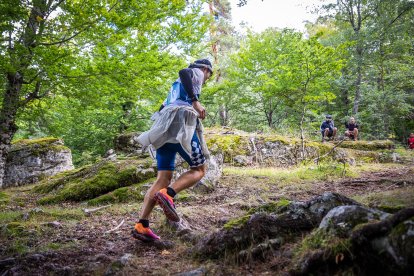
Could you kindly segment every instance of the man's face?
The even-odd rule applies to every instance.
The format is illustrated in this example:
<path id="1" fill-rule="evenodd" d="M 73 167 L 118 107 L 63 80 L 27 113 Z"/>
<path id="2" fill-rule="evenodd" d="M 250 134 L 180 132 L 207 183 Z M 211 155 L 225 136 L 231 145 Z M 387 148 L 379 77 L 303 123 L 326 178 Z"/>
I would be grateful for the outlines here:
<path id="1" fill-rule="evenodd" d="M 326 118 L 327 123 L 328 122 L 331 122 L 332 120 L 332 118 Z"/>
<path id="2" fill-rule="evenodd" d="M 212 74 L 211 73 L 209 70 L 204 68 L 203 70 L 204 74 L 204 83 L 210 78 Z"/>
<path id="3" fill-rule="evenodd" d="M 353 118 L 351 118 L 350 121 L 353 125 L 355 123 L 355 119 Z"/>

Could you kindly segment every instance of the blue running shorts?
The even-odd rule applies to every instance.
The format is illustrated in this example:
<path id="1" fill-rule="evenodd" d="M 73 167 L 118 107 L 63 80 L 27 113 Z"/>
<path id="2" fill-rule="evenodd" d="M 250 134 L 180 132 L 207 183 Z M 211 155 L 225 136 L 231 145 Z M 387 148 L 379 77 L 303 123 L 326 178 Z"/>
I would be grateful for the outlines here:
<path id="1" fill-rule="evenodd" d="M 179 153 L 180 155 L 189 165 L 192 168 L 198 167 L 204 164 L 206 160 L 203 154 L 199 140 L 195 131 L 191 141 L 191 156 L 188 155 L 182 147 L 180 143 L 166 143 L 156 151 L 157 166 L 158 170 L 164 170 L 173 171 L 175 168 L 175 161 L 176 153 Z"/>

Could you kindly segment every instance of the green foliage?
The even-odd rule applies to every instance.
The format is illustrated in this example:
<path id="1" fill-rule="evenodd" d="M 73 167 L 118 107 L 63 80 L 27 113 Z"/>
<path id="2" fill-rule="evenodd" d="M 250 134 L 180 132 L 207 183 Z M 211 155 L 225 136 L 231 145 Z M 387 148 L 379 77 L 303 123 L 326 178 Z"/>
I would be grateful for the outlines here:
<path id="1" fill-rule="evenodd" d="M 64 139 L 66 144 L 73 150 L 75 163 L 80 165 L 95 161 L 96 157 L 112 147 L 112 140 L 115 135 L 128 129 L 141 130 L 148 126 L 149 116 L 159 105 L 167 93 L 169 86 L 176 77 L 175 72 L 184 67 L 185 63 L 183 56 L 191 53 L 193 46 L 204 36 L 209 20 L 201 11 L 203 2 L 198 0 L 192 1 L 176 0 L 172 1 L 137 0 L 117 1 L 112 0 L 98 1 L 50 1 L 45 4 L 41 1 L 17 1 L 5 0 L 0 5 L 0 32 L 1 36 L 0 49 L 0 99 L 1 115 L 5 109 L 19 128 L 16 138 L 30 138 L 50 135 Z M 8 88 L 17 90 L 12 100 L 3 102 Z M 12 78 L 19 79 L 20 83 L 12 82 Z M 179 51 L 171 50 L 178 47 Z"/>

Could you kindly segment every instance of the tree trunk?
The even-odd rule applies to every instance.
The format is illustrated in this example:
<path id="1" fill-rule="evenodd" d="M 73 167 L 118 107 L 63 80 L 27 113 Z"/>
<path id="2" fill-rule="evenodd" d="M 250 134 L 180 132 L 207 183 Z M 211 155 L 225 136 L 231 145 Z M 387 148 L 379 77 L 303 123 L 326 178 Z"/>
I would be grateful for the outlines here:
<path id="1" fill-rule="evenodd" d="M 304 129 L 303 127 L 304 121 L 306 110 L 306 104 L 304 104 L 302 111 L 300 124 L 301 140 L 301 159 L 304 160 L 305 158 L 305 147 L 304 138 L 305 140 L 304 133 Z"/>
<path id="2" fill-rule="evenodd" d="M 18 73 L 13 74 L 9 74 L 7 77 L 8 81 L 8 85 L 3 99 L 3 106 L 0 112 L 0 188 L 4 187 L 4 182 L 6 163 L 8 153 L 11 145 L 11 141 L 13 137 L 17 130 L 17 126 L 15 124 L 15 119 L 18 108 L 19 102 L 19 93 L 21 89 L 23 82 L 23 77 Z"/>
<path id="3" fill-rule="evenodd" d="M 362 46 L 358 40 L 357 53 L 357 77 L 355 83 L 355 95 L 353 108 L 352 112 L 354 116 L 356 116 L 358 112 L 361 96 L 361 92 L 362 72 L 362 53 L 363 51 Z"/>
<path id="4" fill-rule="evenodd" d="M 220 124 L 222 126 L 227 126 L 228 124 L 228 113 L 227 108 L 225 104 L 221 104 L 219 107 Z"/>

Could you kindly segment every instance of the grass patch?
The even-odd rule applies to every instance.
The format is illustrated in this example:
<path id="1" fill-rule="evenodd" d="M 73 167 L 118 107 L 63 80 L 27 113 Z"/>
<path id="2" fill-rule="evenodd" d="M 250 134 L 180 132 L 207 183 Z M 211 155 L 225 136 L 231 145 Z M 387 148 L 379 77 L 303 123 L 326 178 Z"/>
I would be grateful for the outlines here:
<path id="1" fill-rule="evenodd" d="M 18 211 L 4 211 L 0 212 L 0 223 L 1 225 L 9 223 L 14 221 L 19 220 L 22 218 L 22 213 Z"/>
<path id="2" fill-rule="evenodd" d="M 4 192 L 0 191 L 0 206 L 3 205 L 7 205 L 5 204 L 9 203 L 10 199 L 9 195 Z"/>
<path id="3" fill-rule="evenodd" d="M 354 199 L 370 207 L 377 208 L 383 211 L 393 213 L 400 210 L 404 208 L 414 207 L 414 187 L 407 187 L 390 191 L 379 192 L 377 193 L 372 193 L 364 195 L 355 196 Z"/>
<path id="4" fill-rule="evenodd" d="M 293 182 L 305 182 L 319 180 L 337 179 L 343 177 L 355 177 L 359 175 L 355 170 L 346 165 L 344 171 L 344 165 L 339 163 L 331 163 L 329 164 L 321 164 L 318 166 L 302 166 L 294 168 L 247 168 L 225 167 L 223 171 L 225 175 L 236 175 L 240 176 L 265 177 L 269 178 L 276 182 L 283 184 Z"/>

